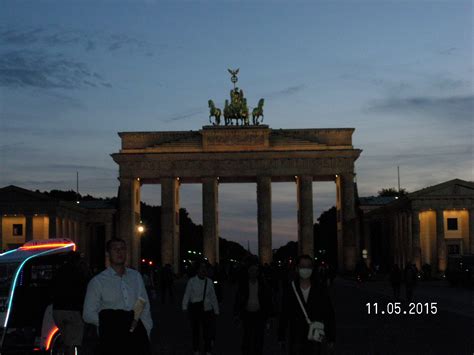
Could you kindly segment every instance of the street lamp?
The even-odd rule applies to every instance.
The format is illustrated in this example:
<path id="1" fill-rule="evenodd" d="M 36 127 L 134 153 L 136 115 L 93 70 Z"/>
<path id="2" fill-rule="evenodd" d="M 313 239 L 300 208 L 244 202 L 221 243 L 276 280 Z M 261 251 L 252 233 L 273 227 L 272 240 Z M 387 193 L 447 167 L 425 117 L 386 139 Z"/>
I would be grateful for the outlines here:
<path id="1" fill-rule="evenodd" d="M 143 234 L 145 231 L 145 227 L 143 223 L 142 222 L 141 220 L 139 224 L 137 227 L 137 229 L 138 233 Z"/>

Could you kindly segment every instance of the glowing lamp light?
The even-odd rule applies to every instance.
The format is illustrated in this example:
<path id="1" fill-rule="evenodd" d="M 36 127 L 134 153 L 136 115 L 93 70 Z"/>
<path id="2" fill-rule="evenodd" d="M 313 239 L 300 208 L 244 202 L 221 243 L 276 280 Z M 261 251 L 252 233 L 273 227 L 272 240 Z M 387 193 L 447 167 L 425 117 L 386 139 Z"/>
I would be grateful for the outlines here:
<path id="1" fill-rule="evenodd" d="M 139 225 L 137 228 L 137 229 L 139 233 L 142 233 L 146 230 L 145 229 L 143 225 Z"/>
<path id="2" fill-rule="evenodd" d="M 46 349 L 44 350 L 48 351 L 50 348 L 52 340 L 55 335 L 55 334 L 59 332 L 59 328 L 58 327 L 54 327 L 50 333 L 48 334 L 46 344 Z"/>
<path id="3" fill-rule="evenodd" d="M 149 261 L 149 265 L 152 266 L 153 265 L 153 261 Z"/>
<path id="4" fill-rule="evenodd" d="M 146 259 L 143 259 L 141 260 L 143 264 L 144 263 L 146 262 Z"/>

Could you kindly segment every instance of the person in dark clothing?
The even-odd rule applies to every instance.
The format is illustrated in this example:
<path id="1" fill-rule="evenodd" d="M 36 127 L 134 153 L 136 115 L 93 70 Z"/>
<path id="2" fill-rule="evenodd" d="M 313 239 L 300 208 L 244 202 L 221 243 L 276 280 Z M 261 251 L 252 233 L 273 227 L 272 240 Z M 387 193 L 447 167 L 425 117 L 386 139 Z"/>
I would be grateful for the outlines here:
<path id="1" fill-rule="evenodd" d="M 241 321 L 243 326 L 242 353 L 245 355 L 261 355 L 263 350 L 264 333 L 267 322 L 273 311 L 271 290 L 268 285 L 260 273 L 258 265 L 251 265 L 248 269 L 248 276 L 247 280 L 240 283 L 236 295 L 234 309 L 234 316 Z"/>
<path id="2" fill-rule="evenodd" d="M 142 322 L 137 322 L 136 327 L 132 332 L 129 325 L 132 324 L 134 319 L 134 312 L 121 310 L 105 309 L 99 312 L 99 331 L 102 340 L 106 339 L 109 341 L 103 341 L 100 345 L 100 354 L 117 354 L 121 355 L 136 354 L 144 354 L 151 355 L 147 332 Z"/>
<path id="3" fill-rule="evenodd" d="M 78 254 L 74 252 L 69 254 L 66 262 L 58 270 L 53 281 L 53 293 L 52 297 L 53 309 L 53 318 L 61 333 L 63 341 L 65 355 L 73 354 L 82 347 L 84 331 L 84 323 L 82 319 L 82 312 L 83 304 L 88 282 L 90 277 L 87 267 Z"/>
<path id="4" fill-rule="evenodd" d="M 401 271 L 397 264 L 393 264 L 390 274 L 390 281 L 392 286 L 395 299 L 398 300 L 400 299 L 401 276 Z"/>
<path id="5" fill-rule="evenodd" d="M 324 330 L 325 336 L 324 345 L 327 349 L 327 353 L 334 351 L 335 333 L 335 316 L 333 307 L 327 292 L 327 288 L 318 286 L 316 282 L 311 278 L 313 269 L 313 261 L 311 257 L 307 255 L 303 255 L 298 258 L 297 265 L 298 275 L 292 283 L 294 283 L 294 288 L 292 284 L 284 290 L 278 333 L 278 339 L 283 349 L 287 347 L 290 355 L 315 355 L 320 354 L 323 348 L 323 343 L 308 339 L 309 325 L 295 293 L 295 288 L 299 297 L 302 302 L 310 322 L 320 322 L 324 324 Z M 289 330 L 288 338 L 288 342 L 286 343 L 287 330 Z"/>
<path id="6" fill-rule="evenodd" d="M 411 302 L 413 297 L 413 291 L 417 281 L 417 271 L 418 273 L 416 266 L 412 264 L 409 262 L 406 266 L 405 270 L 404 271 L 405 282 L 406 294 L 406 300 L 407 302 Z"/>
<path id="7" fill-rule="evenodd" d="M 160 278 L 161 300 L 162 304 L 166 304 L 166 298 L 168 298 L 169 302 L 172 303 L 174 299 L 173 287 L 174 277 L 174 276 L 171 264 L 167 264 L 162 268 Z"/>

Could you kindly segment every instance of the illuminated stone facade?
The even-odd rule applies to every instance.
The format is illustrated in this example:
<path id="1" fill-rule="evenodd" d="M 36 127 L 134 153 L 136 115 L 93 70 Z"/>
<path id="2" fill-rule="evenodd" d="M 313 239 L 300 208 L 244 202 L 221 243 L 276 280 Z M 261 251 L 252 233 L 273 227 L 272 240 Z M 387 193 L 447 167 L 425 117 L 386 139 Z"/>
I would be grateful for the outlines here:
<path id="1" fill-rule="evenodd" d="M 272 129 L 264 125 L 252 126 L 205 126 L 200 131 L 160 132 L 121 132 L 121 151 L 111 155 L 119 166 L 120 180 L 119 234 L 132 245 L 130 256 L 133 265 L 138 266 L 140 245 L 137 227 L 140 220 L 140 185 L 145 184 L 161 184 L 162 211 L 161 220 L 162 264 L 173 264 L 176 271 L 179 267 L 179 186 L 184 183 L 203 183 L 203 214 L 204 254 L 212 264 L 219 261 L 218 248 L 218 187 L 220 183 L 237 182 L 256 182 L 259 257 L 262 263 L 268 263 L 272 261 L 271 181 L 296 181 L 298 201 L 298 239 L 301 253 L 313 254 L 313 204 L 312 197 L 313 181 L 335 181 L 337 190 L 339 265 L 341 269 L 353 269 L 356 261 L 356 236 L 354 202 L 354 163 L 362 151 L 352 146 L 353 128 L 329 129 Z"/>
<path id="2" fill-rule="evenodd" d="M 77 250 L 85 255 L 92 268 L 102 268 L 105 264 L 105 242 L 112 237 L 114 230 L 114 221 L 115 207 L 109 205 L 103 201 L 81 201 L 80 203 L 57 200 L 43 193 L 35 192 L 15 186 L 8 186 L 0 189 L 0 246 L 2 251 L 16 248 L 31 240 L 43 240 L 53 238 L 69 238 L 77 244 Z"/>
<path id="3" fill-rule="evenodd" d="M 474 183 L 458 179 L 455 179 L 411 193 L 384 206 L 367 212 L 363 218 L 363 238 L 361 242 L 362 248 L 368 249 L 369 261 L 388 266 L 394 263 L 404 267 L 409 262 L 414 262 L 419 270 L 424 263 L 431 265 L 432 269 L 441 273 L 446 270 L 447 260 L 448 255 L 474 254 Z"/>

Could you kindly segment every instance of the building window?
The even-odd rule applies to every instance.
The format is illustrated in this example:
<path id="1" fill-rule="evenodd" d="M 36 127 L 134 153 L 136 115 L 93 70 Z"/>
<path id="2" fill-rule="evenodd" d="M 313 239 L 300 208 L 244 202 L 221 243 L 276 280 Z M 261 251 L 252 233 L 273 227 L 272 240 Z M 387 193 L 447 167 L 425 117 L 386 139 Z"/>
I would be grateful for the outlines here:
<path id="1" fill-rule="evenodd" d="M 448 255 L 459 255 L 460 253 L 460 245 L 458 244 L 448 244 L 447 247 L 447 251 Z"/>
<path id="2" fill-rule="evenodd" d="M 458 219 L 456 218 L 447 218 L 447 230 L 452 231 L 457 231 L 458 229 Z"/>
<path id="3" fill-rule="evenodd" d="M 23 234 L 23 225 L 21 224 L 13 224 L 12 230 L 13 232 L 13 236 L 22 236 Z"/>

